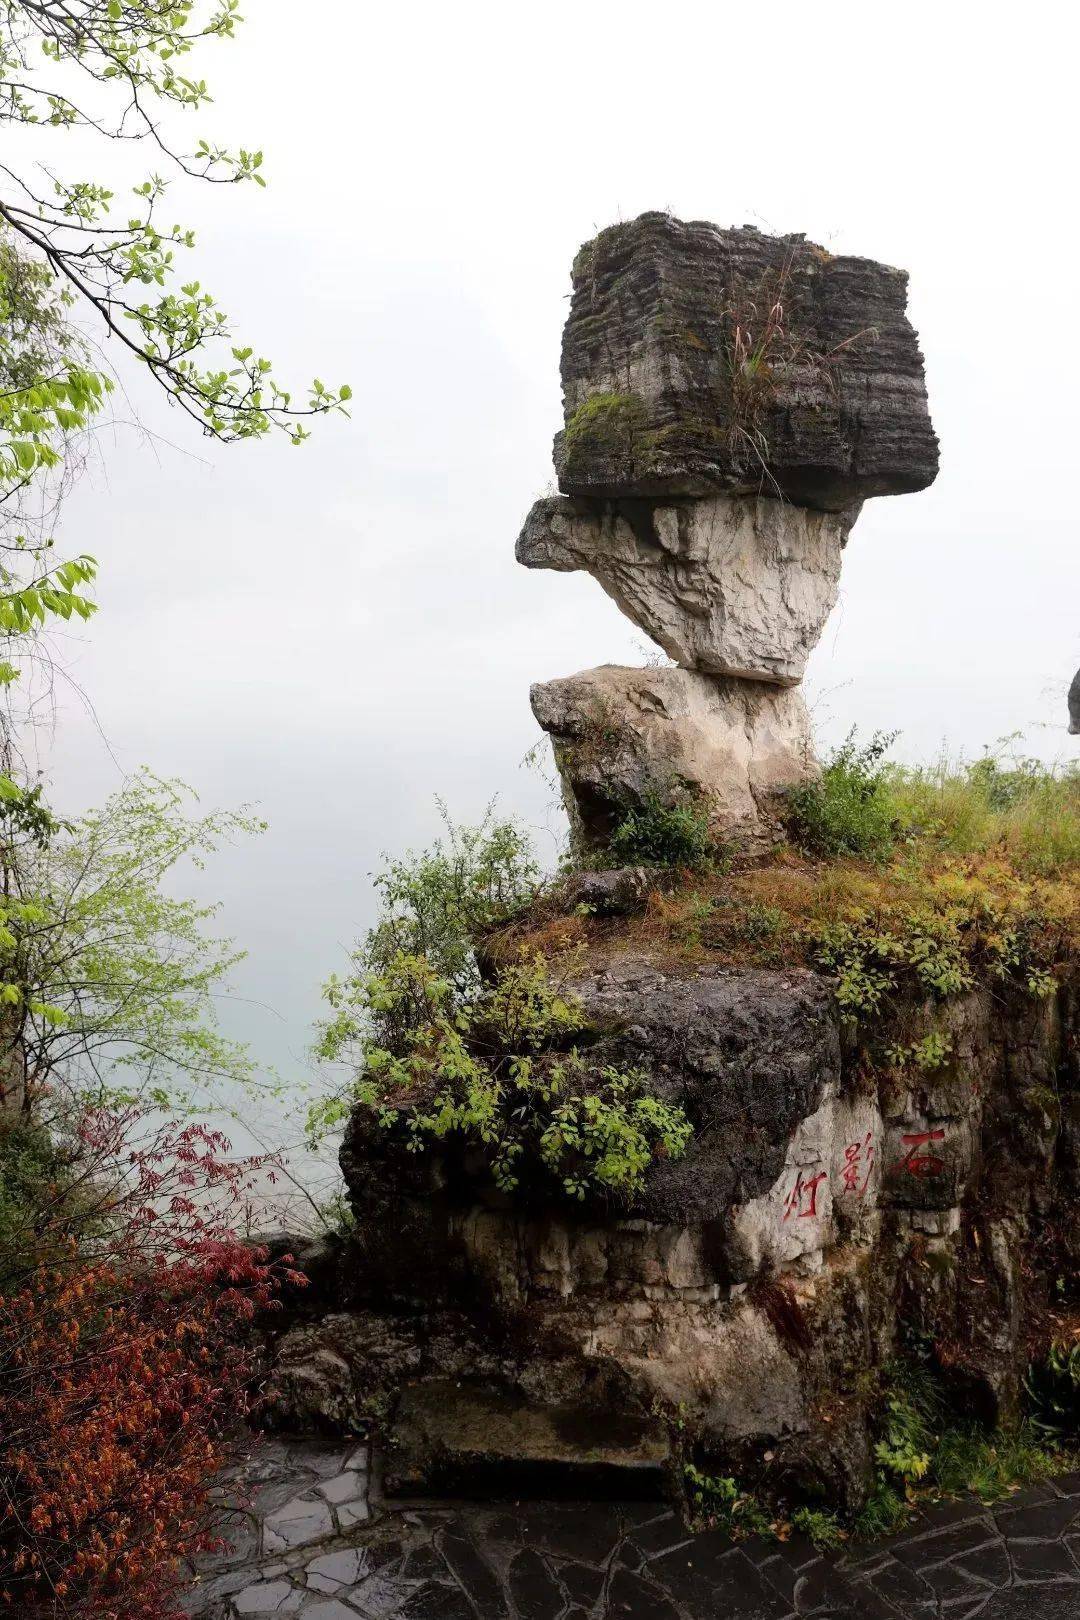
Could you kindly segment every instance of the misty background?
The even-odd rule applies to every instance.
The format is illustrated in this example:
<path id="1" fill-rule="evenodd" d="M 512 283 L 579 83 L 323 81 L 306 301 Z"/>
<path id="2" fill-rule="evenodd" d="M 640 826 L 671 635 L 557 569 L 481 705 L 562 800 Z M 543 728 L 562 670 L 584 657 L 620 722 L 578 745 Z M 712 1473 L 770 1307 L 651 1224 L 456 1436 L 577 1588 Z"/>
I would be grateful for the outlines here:
<path id="1" fill-rule="evenodd" d="M 60 652 L 95 713 L 62 683 L 53 735 L 42 742 L 57 807 L 68 814 L 102 799 L 141 763 L 194 785 L 205 804 L 257 804 L 270 831 L 185 879 L 187 891 L 222 900 L 220 927 L 248 951 L 221 1020 L 300 1095 L 321 984 L 373 918 L 370 876 L 382 853 L 425 845 L 439 832 L 437 793 L 457 820 L 478 820 L 491 798 L 533 827 L 544 859 L 554 859 L 564 824 L 547 782 L 521 762 L 540 735 L 527 704 L 529 684 L 606 662 L 641 663 L 652 649 L 588 576 L 525 572 L 512 557 L 522 517 L 551 481 L 550 439 L 560 423 L 559 346 L 574 251 L 601 227 L 647 209 L 786 232 L 908 268 L 911 317 L 920 334 L 943 469 L 929 492 L 868 503 L 847 547 L 840 601 L 811 660 L 806 688 L 823 750 L 857 727 L 901 731 L 896 757 L 923 761 L 944 748 L 971 756 L 1013 731 L 1042 759 L 1075 758 L 1080 740 L 1066 736 L 1065 688 L 1080 659 L 1080 572 L 1067 469 L 1074 456 L 1078 334 L 1071 304 L 1078 231 L 1071 204 L 1075 20 L 1054 5 L 1028 5 L 1020 32 L 1006 8 L 777 4 L 763 12 L 684 3 L 377 8 L 332 1 L 249 0 L 236 42 L 203 48 L 196 65 L 216 97 L 184 135 L 264 148 L 268 189 L 172 187 L 170 211 L 198 229 L 197 274 L 297 394 L 312 375 L 353 386 L 352 418 L 320 422 L 310 443 L 221 446 L 205 439 L 110 351 L 126 390 L 62 519 L 61 542 L 99 559 L 101 613 Z M 99 149 L 84 135 L 36 135 L 69 176 L 147 170 L 151 154 Z M 273 1110 L 262 1104 L 254 1128 L 273 1134 Z"/>

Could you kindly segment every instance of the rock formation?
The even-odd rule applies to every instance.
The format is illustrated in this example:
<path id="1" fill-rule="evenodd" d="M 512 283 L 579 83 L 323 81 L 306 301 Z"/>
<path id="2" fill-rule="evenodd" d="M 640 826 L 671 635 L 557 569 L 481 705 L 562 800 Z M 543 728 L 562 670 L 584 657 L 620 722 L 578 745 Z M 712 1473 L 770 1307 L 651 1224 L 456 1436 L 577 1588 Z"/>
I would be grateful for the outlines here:
<path id="1" fill-rule="evenodd" d="M 537 1407 L 558 1412 L 568 1458 L 607 1412 L 621 1437 L 631 1413 L 643 1424 L 638 1466 L 657 1455 L 650 1413 L 677 1413 L 683 1437 L 736 1473 L 765 1478 L 778 1490 L 824 1492 L 833 1503 L 858 1503 L 872 1479 L 870 1369 L 885 1365 L 911 1337 L 938 1344 L 965 1412 L 1000 1422 L 1017 1408 L 1040 1269 L 1039 1246 L 1058 1234 L 1075 1270 L 1080 1169 L 1080 998 L 1076 982 L 1042 1003 L 997 987 L 964 995 L 938 1011 L 950 1056 L 933 1074 L 901 1065 L 870 1079 L 825 975 L 801 969 L 669 968 L 619 949 L 605 961 L 591 963 L 572 988 L 582 997 L 602 1059 L 644 1071 L 652 1094 L 684 1105 L 696 1128 L 684 1158 L 654 1164 L 632 1211 L 515 1204 L 479 1182 L 453 1153 L 426 1164 L 382 1144 L 362 1114 L 354 1116 L 341 1156 L 363 1238 L 356 1272 L 381 1299 L 395 1298 L 416 1323 L 409 1374 L 463 1382 L 474 1428 L 476 1400 L 485 1401 L 489 1461 L 527 1443 Z M 394 1466 L 397 1480 L 430 1481 L 456 1417 L 444 1393 L 445 1416 L 420 1444 L 411 1415 Z"/>
<path id="2" fill-rule="evenodd" d="M 843 545 L 866 497 L 924 488 L 936 475 L 937 457 L 916 337 L 905 315 L 905 274 L 867 260 L 835 257 L 799 236 L 780 238 L 649 214 L 601 232 L 574 261 L 572 304 L 563 339 L 564 427 L 554 452 L 563 496 L 536 502 L 517 541 L 517 558 L 528 567 L 587 571 L 680 668 L 675 672 L 596 670 L 532 689 L 533 713 L 552 739 L 577 847 L 603 843 L 618 820 L 641 803 L 692 798 L 705 807 L 715 836 L 750 849 L 775 837 L 783 792 L 814 773 L 807 717 L 799 697 L 776 690 L 797 684 L 837 597 Z"/>
<path id="3" fill-rule="evenodd" d="M 527 567 L 590 572 L 619 607 L 679 664 L 688 669 L 787 685 L 797 683 L 837 597 L 842 552 L 852 517 L 794 507 L 777 499 L 723 496 L 659 506 L 644 502 L 596 503 L 577 498 L 546 498 L 534 504 L 517 543 L 517 559 Z"/>
<path id="4" fill-rule="evenodd" d="M 676 787 L 708 805 L 713 824 L 748 848 L 780 822 L 785 792 L 806 778 L 811 745 L 808 715 L 799 691 L 755 681 L 711 677 L 685 668 L 634 668 L 607 666 L 534 686 L 531 696 L 534 715 L 552 740 L 576 847 L 603 847 L 628 806 L 648 804 L 653 796 L 668 798 Z"/>
<path id="5" fill-rule="evenodd" d="M 290 1329 L 280 1345 L 270 1410 L 358 1423 L 374 1401 L 399 1415 L 386 1478 L 401 1491 L 514 1479 L 514 1463 L 548 1483 L 654 1490 L 681 1454 L 797 1499 L 856 1505 L 873 1484 L 873 1376 L 913 1338 L 933 1346 L 967 1413 L 998 1419 L 1016 1408 L 1028 1349 L 1024 1318 L 1080 1258 L 1080 986 L 1075 949 L 1059 942 L 1039 974 L 1009 967 L 1023 928 L 1001 920 L 1000 954 L 958 971 L 959 940 L 994 932 L 992 897 L 979 885 L 971 919 L 949 918 L 947 897 L 966 876 L 952 869 L 922 918 L 900 910 L 919 947 L 905 956 L 874 909 L 896 873 L 848 872 L 838 957 L 746 950 L 773 923 L 768 899 L 783 872 L 805 900 L 830 878 L 789 851 L 773 862 L 737 861 L 707 895 L 683 891 L 711 920 L 740 905 L 742 953 L 680 955 L 654 931 L 657 878 L 638 869 L 572 874 L 508 927 L 502 947 L 519 963 L 576 923 L 580 942 L 561 983 L 581 1014 L 575 1038 L 594 1075 L 636 1076 L 652 1109 L 680 1110 L 691 1131 L 683 1153 L 653 1153 L 632 1198 L 567 1198 L 563 1181 L 497 1187 L 480 1138 L 394 1136 L 375 1106 L 354 1109 L 340 1154 L 357 1226 L 346 1264 L 348 1310 Z M 726 841 L 751 854 L 777 835 L 786 793 L 813 771 L 806 710 L 796 684 L 836 594 L 842 546 L 861 499 L 923 487 L 937 468 L 915 337 L 903 314 L 904 275 L 864 260 L 834 259 L 808 243 L 649 216 L 604 232 L 578 256 L 563 358 L 567 425 L 555 452 L 566 497 L 537 503 L 517 545 L 525 565 L 585 570 L 678 661 L 672 668 L 599 668 L 533 687 L 532 709 L 553 742 L 577 849 L 603 848 L 627 812 L 690 796 Z M 881 1016 L 868 1037 L 840 993 L 843 940 L 863 896 L 869 913 L 867 954 L 848 966 Z M 483 940 L 480 973 L 498 984 L 499 938 Z M 735 372 L 757 357 L 750 406 Z M 919 969 L 938 950 L 948 983 Z"/>
<path id="6" fill-rule="evenodd" d="M 835 511 L 870 496 L 924 489 L 937 475 L 938 451 L 928 412 L 921 353 L 905 312 L 907 276 L 867 259 L 833 255 L 801 236 L 771 237 L 752 227 L 730 229 L 651 212 L 605 230 L 580 250 L 573 267 L 573 295 L 561 351 L 565 425 L 554 446 L 560 487 L 566 494 L 610 498 L 770 492 L 797 503 Z"/>

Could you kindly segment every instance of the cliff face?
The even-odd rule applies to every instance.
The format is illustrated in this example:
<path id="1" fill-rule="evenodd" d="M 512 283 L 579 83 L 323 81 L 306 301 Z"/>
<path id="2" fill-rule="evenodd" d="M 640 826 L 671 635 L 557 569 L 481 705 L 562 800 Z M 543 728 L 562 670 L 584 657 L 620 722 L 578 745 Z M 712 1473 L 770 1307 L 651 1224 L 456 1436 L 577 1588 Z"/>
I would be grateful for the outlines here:
<path id="1" fill-rule="evenodd" d="M 695 1129 L 684 1158 L 654 1164 L 632 1209 L 517 1206 L 480 1185 L 460 1155 L 423 1163 L 385 1151 L 357 1115 L 341 1156 L 366 1244 L 355 1276 L 374 1294 L 458 1308 L 499 1356 L 503 1385 L 529 1402 L 568 1401 L 580 1415 L 629 1410 L 675 1414 L 685 1437 L 734 1469 L 761 1470 L 777 1487 L 823 1487 L 839 1502 L 858 1503 L 872 1479 L 873 1374 L 918 1338 L 934 1344 L 948 1382 L 968 1412 L 997 1422 L 1015 1413 L 1028 1356 L 1059 1274 L 1075 1268 L 1080 1120 L 1080 1002 L 1075 985 L 1042 1002 L 985 989 L 957 998 L 934 1015 L 950 1056 L 933 1072 L 901 1064 L 872 1076 L 838 1013 L 831 980 L 802 969 L 665 968 L 608 944 L 602 959 L 576 980 L 603 1057 L 644 1071 L 651 1094 L 683 1105 Z M 905 1015 L 923 1019 L 927 1008 L 913 1003 Z"/>

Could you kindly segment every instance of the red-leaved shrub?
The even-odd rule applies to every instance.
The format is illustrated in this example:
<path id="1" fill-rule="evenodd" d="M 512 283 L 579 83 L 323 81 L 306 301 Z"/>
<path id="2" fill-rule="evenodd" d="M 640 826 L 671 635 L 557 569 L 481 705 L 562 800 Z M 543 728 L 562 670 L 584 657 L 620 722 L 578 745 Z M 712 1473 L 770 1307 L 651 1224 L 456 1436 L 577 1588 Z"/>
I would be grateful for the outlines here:
<path id="1" fill-rule="evenodd" d="M 278 1276 L 263 1252 L 237 1239 L 235 1228 L 263 1161 L 230 1162 L 224 1136 L 197 1125 L 166 1129 L 135 1149 L 129 1145 L 141 1122 L 130 1114 L 85 1117 L 27 1211 L 28 1230 L 14 1243 L 9 1229 L 0 1262 L 0 1603 L 19 1615 L 95 1616 L 95 1620 L 163 1620 L 176 1614 L 177 1574 L 183 1561 L 212 1545 L 213 1531 L 208 1493 L 247 1411 L 254 1358 L 242 1330 L 257 1311 L 271 1307 Z"/>

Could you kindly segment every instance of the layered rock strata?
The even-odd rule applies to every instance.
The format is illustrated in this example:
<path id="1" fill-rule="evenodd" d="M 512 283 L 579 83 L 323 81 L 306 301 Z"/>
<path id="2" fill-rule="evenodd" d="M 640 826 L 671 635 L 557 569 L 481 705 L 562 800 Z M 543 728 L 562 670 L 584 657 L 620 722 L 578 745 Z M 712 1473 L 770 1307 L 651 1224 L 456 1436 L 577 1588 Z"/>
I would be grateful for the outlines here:
<path id="1" fill-rule="evenodd" d="M 720 490 L 764 493 L 834 511 L 864 497 L 921 490 L 937 476 L 938 446 L 930 421 L 918 338 L 906 316 L 906 273 L 867 259 L 835 255 L 797 235 L 773 237 L 751 227 L 731 229 L 649 213 L 602 231 L 581 249 L 573 265 L 571 306 L 563 337 L 561 366 L 565 425 L 554 446 L 560 487 L 566 494 L 602 497 L 704 495 Z"/>
<path id="2" fill-rule="evenodd" d="M 837 598 L 843 547 L 866 497 L 923 489 L 937 474 L 937 442 L 930 423 L 918 343 L 905 313 L 906 276 L 871 260 L 835 257 L 797 235 L 779 238 L 650 214 L 601 232 L 574 260 L 572 304 L 563 339 L 564 430 L 556 437 L 555 460 L 563 495 L 535 503 L 518 538 L 517 557 L 526 567 L 589 572 L 628 617 L 680 667 L 663 695 L 605 670 L 532 689 L 533 712 L 552 737 L 577 847 L 602 844 L 620 813 L 691 794 L 701 799 L 716 833 L 745 848 L 758 847 L 776 832 L 777 791 L 807 779 L 813 769 L 802 706 L 765 698 L 762 688 L 797 685 Z M 594 696 L 603 706 L 609 743 L 587 755 L 582 714 Z"/>

